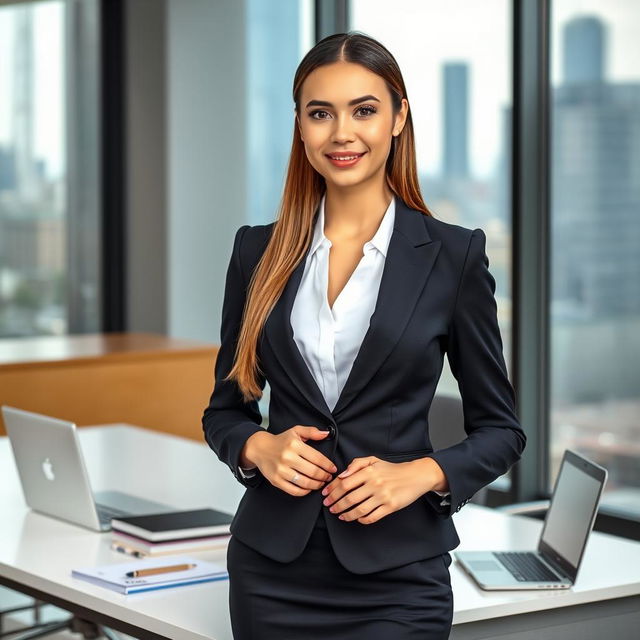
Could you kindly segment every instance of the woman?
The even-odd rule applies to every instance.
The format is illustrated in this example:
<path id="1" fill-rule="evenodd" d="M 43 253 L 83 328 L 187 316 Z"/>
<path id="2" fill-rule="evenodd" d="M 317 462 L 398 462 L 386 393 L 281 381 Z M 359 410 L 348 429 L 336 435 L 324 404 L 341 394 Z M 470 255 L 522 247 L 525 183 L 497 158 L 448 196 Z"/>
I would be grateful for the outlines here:
<path id="1" fill-rule="evenodd" d="M 231 623 L 235 640 L 262 639 L 448 638 L 453 614 L 449 551 L 460 543 L 451 517 L 474 493 L 507 471 L 519 458 L 527 441 L 515 415 L 513 390 L 508 380 L 496 316 L 495 283 L 488 269 L 484 232 L 436 221 L 423 202 L 417 180 L 413 128 L 404 82 L 394 57 L 378 42 L 356 31 L 324 38 L 302 59 L 294 78 L 295 127 L 281 210 L 275 223 L 238 229 L 227 274 L 215 386 L 202 420 L 206 441 L 246 489 L 233 520 L 227 558 Z M 428 436 L 427 414 L 442 368 L 445 351 L 462 393 L 468 439 L 434 453 Z M 268 430 L 263 429 L 257 401 L 268 379 L 271 390 Z"/>

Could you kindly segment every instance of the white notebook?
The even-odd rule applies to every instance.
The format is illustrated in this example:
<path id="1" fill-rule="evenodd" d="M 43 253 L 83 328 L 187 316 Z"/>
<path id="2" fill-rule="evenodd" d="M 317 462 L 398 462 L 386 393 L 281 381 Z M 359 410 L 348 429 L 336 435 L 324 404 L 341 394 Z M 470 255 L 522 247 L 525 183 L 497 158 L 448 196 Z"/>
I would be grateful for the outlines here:
<path id="1" fill-rule="evenodd" d="M 205 561 L 187 555 L 174 555 L 169 558 L 146 558 L 123 563 L 76 569 L 72 570 L 73 577 L 125 594 L 162 589 L 191 584 L 227 579 L 228 573 L 223 565 Z M 150 568 L 175 566 L 183 564 L 192 564 L 197 565 L 192 568 L 137 577 L 127 577 L 126 572 Z"/>

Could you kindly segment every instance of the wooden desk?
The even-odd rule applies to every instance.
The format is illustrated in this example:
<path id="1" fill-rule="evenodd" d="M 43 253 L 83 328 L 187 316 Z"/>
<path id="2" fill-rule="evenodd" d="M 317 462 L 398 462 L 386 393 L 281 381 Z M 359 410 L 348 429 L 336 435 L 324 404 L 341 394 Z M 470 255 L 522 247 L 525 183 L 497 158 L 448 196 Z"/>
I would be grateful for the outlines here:
<path id="1" fill-rule="evenodd" d="M 12 339 L 0 339 L 0 403 L 73 421 L 79 426 L 98 423 L 127 422 L 199 441 L 203 440 L 201 418 L 213 389 L 215 361 L 218 349 L 215 345 L 172 338 L 158 334 L 140 333 L 109 333 L 35 337 Z M 0 418 L 0 435 L 7 434 Z"/>

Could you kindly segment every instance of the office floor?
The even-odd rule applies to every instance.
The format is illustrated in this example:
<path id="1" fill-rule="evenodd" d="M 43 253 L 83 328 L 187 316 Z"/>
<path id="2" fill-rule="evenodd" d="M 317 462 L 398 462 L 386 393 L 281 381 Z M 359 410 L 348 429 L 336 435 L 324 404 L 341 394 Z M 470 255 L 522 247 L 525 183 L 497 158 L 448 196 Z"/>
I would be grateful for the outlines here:
<path id="1" fill-rule="evenodd" d="M 0 633 L 7 633 L 25 628 L 33 624 L 33 614 L 31 610 L 10 615 L 3 615 Z M 4 587 L 0 587 L 0 614 L 3 610 L 27 605 L 34 600 Z M 52 605 L 46 605 L 41 608 L 40 622 L 52 622 L 58 620 L 64 620 L 70 616 L 69 612 Z M 83 640 L 83 634 L 70 631 L 60 631 L 46 636 L 46 640 Z M 117 631 L 118 637 L 122 640 L 136 640 L 135 638 Z"/>

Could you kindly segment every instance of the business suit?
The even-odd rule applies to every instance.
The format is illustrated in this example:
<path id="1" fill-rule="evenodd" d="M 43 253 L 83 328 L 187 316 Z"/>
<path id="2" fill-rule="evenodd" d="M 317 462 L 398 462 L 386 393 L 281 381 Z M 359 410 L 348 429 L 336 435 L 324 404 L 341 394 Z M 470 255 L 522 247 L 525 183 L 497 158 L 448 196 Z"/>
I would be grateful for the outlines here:
<path id="1" fill-rule="evenodd" d="M 290 562 L 302 555 L 319 518 L 324 518 L 328 537 L 340 563 L 353 574 L 368 574 L 445 554 L 460 543 L 451 517 L 474 493 L 507 471 L 519 458 L 527 440 L 515 414 L 514 394 L 506 373 L 494 299 L 495 282 L 488 270 L 484 232 L 441 222 L 409 207 L 396 195 L 396 217 L 374 312 L 346 383 L 332 412 L 328 407 L 294 341 L 289 317 L 304 267 L 304 258 L 299 262 L 267 320 L 258 343 L 258 358 L 264 373 L 259 385 L 270 383 L 269 431 L 277 434 L 297 424 L 318 426 L 331 432 L 323 441 L 306 441 L 333 461 L 341 472 L 354 457 L 374 455 L 394 463 L 429 456 L 435 459 L 447 475 L 451 505 L 442 507 L 438 497 L 427 493 L 411 504 L 370 525 L 341 521 L 324 506 L 320 490 L 296 498 L 271 485 L 259 471 L 254 478 L 244 479 L 238 469 L 240 452 L 248 437 L 262 428 L 257 402 L 244 403 L 235 384 L 221 381 L 230 369 L 249 279 L 268 241 L 273 225 L 242 226 L 236 235 L 226 281 L 220 347 L 215 368 L 216 384 L 202 419 L 206 441 L 246 488 L 230 528 L 234 537 L 244 545 L 280 563 Z M 429 441 L 427 414 L 440 375 L 445 351 L 461 388 L 468 439 L 451 447 L 434 453 Z"/>

